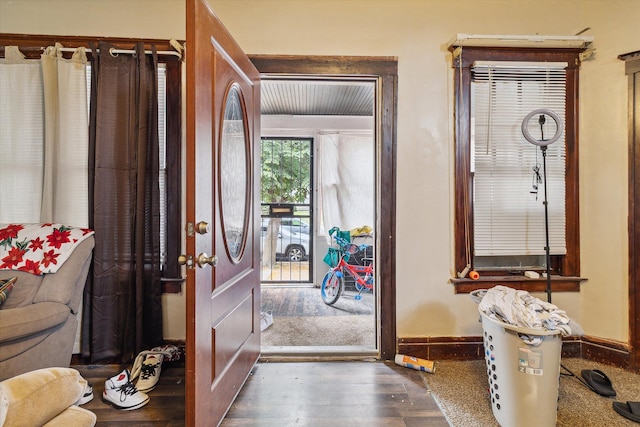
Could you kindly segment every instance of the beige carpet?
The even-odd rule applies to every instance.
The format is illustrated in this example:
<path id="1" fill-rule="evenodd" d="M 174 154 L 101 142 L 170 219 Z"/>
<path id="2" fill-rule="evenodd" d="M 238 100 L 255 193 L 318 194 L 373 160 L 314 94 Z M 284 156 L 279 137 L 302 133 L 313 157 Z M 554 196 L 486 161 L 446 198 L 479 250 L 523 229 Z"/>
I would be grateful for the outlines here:
<path id="1" fill-rule="evenodd" d="M 263 286 L 261 294 L 261 310 L 273 313 L 274 324 L 261 333 L 262 346 L 272 347 L 319 346 L 325 347 L 344 346 L 375 347 L 376 343 L 374 313 L 375 313 L 373 293 L 365 293 L 360 300 L 354 300 L 354 292 L 347 292 L 333 305 L 328 305 L 323 302 L 319 288 L 309 287 L 283 287 Z"/>
<path id="2" fill-rule="evenodd" d="M 372 315 L 375 311 L 375 302 L 373 293 L 363 293 L 360 300 L 354 300 L 355 292 L 345 292 L 334 305 L 328 305 L 323 302 L 319 288 L 309 287 L 279 287 L 263 286 L 261 292 L 261 311 L 271 311 L 274 316 L 312 317 L 321 316 L 364 315 Z"/>
<path id="3" fill-rule="evenodd" d="M 612 401 L 640 401 L 640 376 L 621 369 L 581 359 L 563 359 L 561 363 L 578 376 L 582 369 L 600 369 L 610 378 L 618 396 L 612 398 L 603 397 L 590 390 L 576 379 L 569 376 L 562 375 L 560 379 L 557 418 L 557 426 L 566 427 L 595 427 L 638 426 L 638 424 L 619 415 L 612 408 Z M 487 389 L 488 385 L 484 360 L 466 362 L 446 361 L 436 362 L 436 373 L 422 373 L 424 381 L 443 411 L 452 427 L 499 427 L 493 415 Z"/>
<path id="4" fill-rule="evenodd" d="M 261 345 L 267 346 L 375 346 L 374 315 L 341 315 L 338 316 L 296 317 L 290 316 L 274 316 L 274 324 L 261 333 Z"/>

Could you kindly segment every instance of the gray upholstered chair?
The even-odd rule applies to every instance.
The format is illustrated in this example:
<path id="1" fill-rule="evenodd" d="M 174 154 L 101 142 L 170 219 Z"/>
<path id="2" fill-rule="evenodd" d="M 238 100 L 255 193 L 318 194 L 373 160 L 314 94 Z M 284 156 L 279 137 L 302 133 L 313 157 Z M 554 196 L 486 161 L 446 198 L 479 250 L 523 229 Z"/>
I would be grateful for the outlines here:
<path id="1" fill-rule="evenodd" d="M 69 367 L 71 360 L 78 324 L 77 314 L 82 300 L 83 292 L 91 261 L 95 238 L 91 236 L 78 244 L 69 257 L 60 267 L 57 272 L 40 276 L 20 271 L 0 270 L 0 280 L 16 276 L 18 279 L 5 302 L 0 306 L 0 380 L 37 369 L 53 367 Z"/>

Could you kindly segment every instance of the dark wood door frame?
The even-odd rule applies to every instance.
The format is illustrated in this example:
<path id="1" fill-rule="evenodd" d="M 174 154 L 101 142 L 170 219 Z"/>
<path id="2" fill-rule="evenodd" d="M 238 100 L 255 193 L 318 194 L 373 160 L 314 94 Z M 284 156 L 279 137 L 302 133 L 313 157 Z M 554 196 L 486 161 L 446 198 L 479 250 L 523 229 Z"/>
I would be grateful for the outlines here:
<path id="1" fill-rule="evenodd" d="M 640 264 L 640 51 L 618 56 L 625 61 L 625 72 L 628 77 L 628 141 L 629 193 L 628 197 L 629 207 L 628 221 L 629 243 L 629 352 L 630 357 L 629 368 L 634 371 L 640 371 L 640 355 L 638 351 L 640 336 L 640 272 L 637 268 Z"/>
<path id="2" fill-rule="evenodd" d="M 377 266 L 380 285 L 380 359 L 385 360 L 393 360 L 397 348 L 396 325 L 396 292 L 395 269 L 396 240 L 395 229 L 396 195 L 396 142 L 397 110 L 397 57 L 297 56 L 248 55 L 260 73 L 265 74 L 330 76 L 369 77 L 377 79 L 379 83 L 377 92 L 378 102 L 376 123 L 378 135 L 380 186 L 379 202 L 380 226 L 378 240 L 378 261 Z"/>

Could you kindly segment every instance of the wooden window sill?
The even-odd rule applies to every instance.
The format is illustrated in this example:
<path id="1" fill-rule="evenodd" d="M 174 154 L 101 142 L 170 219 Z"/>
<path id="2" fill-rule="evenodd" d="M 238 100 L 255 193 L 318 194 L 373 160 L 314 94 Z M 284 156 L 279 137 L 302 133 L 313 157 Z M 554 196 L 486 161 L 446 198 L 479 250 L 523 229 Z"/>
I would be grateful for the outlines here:
<path id="1" fill-rule="evenodd" d="M 182 293 L 182 286 L 186 279 L 186 278 L 175 279 L 171 279 L 161 278 L 162 292 L 164 294 L 178 294 Z"/>
<path id="2" fill-rule="evenodd" d="M 497 285 L 502 285 L 521 290 L 525 290 L 529 292 L 546 292 L 547 279 L 543 277 L 534 279 L 523 276 L 481 276 L 478 279 L 474 280 L 467 278 L 451 278 L 450 282 L 454 285 L 455 293 L 469 293 L 475 290 L 482 289 L 487 289 Z M 568 276 L 557 276 L 551 275 L 551 286 L 552 292 L 579 292 L 581 284 L 587 278 Z"/>

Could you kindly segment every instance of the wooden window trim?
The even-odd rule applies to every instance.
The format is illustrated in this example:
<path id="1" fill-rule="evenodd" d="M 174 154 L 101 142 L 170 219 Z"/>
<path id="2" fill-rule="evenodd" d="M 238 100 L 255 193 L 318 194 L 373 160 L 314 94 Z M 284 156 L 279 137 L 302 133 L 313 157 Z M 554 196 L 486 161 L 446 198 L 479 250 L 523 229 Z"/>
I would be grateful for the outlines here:
<path id="1" fill-rule="evenodd" d="M 637 371 L 640 366 L 639 338 L 640 334 L 640 321 L 637 316 L 640 311 L 640 274 L 636 266 L 640 264 L 640 173 L 637 173 L 640 169 L 640 50 L 619 55 L 618 59 L 625 61 L 625 72 L 628 82 L 628 178 L 628 198 L 629 202 L 628 223 L 629 236 L 628 243 L 629 310 L 629 344 L 632 350 L 630 360 L 630 367 Z"/>
<path id="2" fill-rule="evenodd" d="M 464 47 L 460 50 L 451 48 L 454 53 L 452 64 L 454 71 L 455 121 L 455 192 L 454 235 L 455 251 L 454 264 L 456 273 L 464 270 L 467 265 L 467 259 L 473 259 L 473 202 L 471 192 L 470 155 L 470 97 L 471 67 L 475 61 L 521 61 L 544 62 L 566 62 L 567 93 L 565 133 L 566 153 L 566 238 L 567 254 L 563 256 L 553 256 L 551 262 L 554 273 L 552 277 L 552 290 L 557 291 L 578 291 L 581 283 L 584 279 L 579 277 L 580 271 L 578 153 L 578 99 L 580 54 L 585 49 L 512 48 Z M 454 278 L 450 281 L 454 285 L 456 293 L 469 292 L 473 290 L 501 284 L 530 291 L 537 291 L 541 283 L 546 283 L 546 279 L 529 279 L 522 276 L 514 276 L 505 271 L 480 272 L 481 279 L 474 281 L 464 278 Z M 467 247 L 467 236 L 471 244 Z M 467 230 L 465 234 L 465 224 L 468 224 Z"/>
<path id="3" fill-rule="evenodd" d="M 145 49 L 150 49 L 154 44 L 158 51 L 176 51 L 168 40 L 146 39 L 123 38 L 113 37 L 94 37 L 46 35 L 39 35 L 0 33 L 0 52 L 4 57 L 4 46 L 18 46 L 23 54 L 28 58 L 39 58 L 47 46 L 54 46 L 57 42 L 66 48 L 89 47 L 89 43 L 97 44 L 101 41 L 109 43 L 122 49 L 132 49 L 136 43 L 142 41 L 145 45 Z M 159 55 L 159 62 L 181 62 L 180 58 L 174 55 Z M 87 57 L 92 58 L 91 52 L 87 52 Z M 65 52 L 65 54 L 71 56 L 71 52 Z M 185 42 L 179 42 L 181 45 Z"/>
<path id="4" fill-rule="evenodd" d="M 526 277 L 518 275 L 507 276 L 497 275 L 481 275 L 478 279 L 474 280 L 467 278 L 452 278 L 450 283 L 454 284 L 454 291 L 456 294 L 463 293 L 469 293 L 476 290 L 489 288 L 497 285 L 501 285 L 532 292 L 545 292 L 547 284 L 546 278 L 530 279 Z M 552 275 L 551 282 L 551 288 L 552 292 L 572 292 L 579 291 L 581 282 L 587 280 L 581 277 L 557 276 Z"/>

